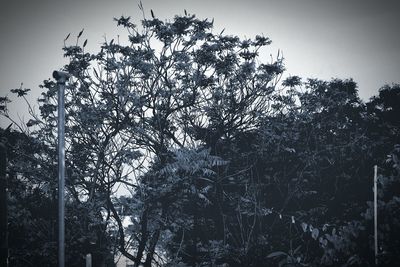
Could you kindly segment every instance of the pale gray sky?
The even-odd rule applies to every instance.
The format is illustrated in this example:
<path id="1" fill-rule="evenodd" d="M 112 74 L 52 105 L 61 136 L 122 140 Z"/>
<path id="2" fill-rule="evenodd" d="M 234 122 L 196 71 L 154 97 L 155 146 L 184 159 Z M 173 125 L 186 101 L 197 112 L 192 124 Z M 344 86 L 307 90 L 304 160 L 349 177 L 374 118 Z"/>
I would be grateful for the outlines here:
<path id="1" fill-rule="evenodd" d="M 378 91 L 384 83 L 400 82 L 400 36 L 398 30 L 400 23 L 400 1 L 392 0 L 375 1 L 371 0 L 235 0 L 141 0 L 149 16 L 151 8 L 159 19 L 170 19 L 177 14 L 183 14 L 184 9 L 200 18 L 215 18 L 215 33 L 225 28 L 225 33 L 237 35 L 241 37 L 253 37 L 257 34 L 263 34 L 274 41 L 267 53 L 276 55 L 278 49 L 283 51 L 288 74 L 325 79 L 336 78 L 353 78 L 358 83 L 361 97 L 367 99 Z M 138 23 L 142 16 L 137 7 L 138 0 L 35 0 L 0 0 L 0 96 L 6 95 L 9 89 L 19 87 L 21 82 L 33 91 L 31 99 L 36 99 L 41 92 L 38 86 L 42 80 L 51 77 L 52 71 L 62 66 L 64 62 L 61 50 L 65 36 L 71 32 L 74 38 L 81 29 L 86 28 L 83 37 L 88 39 L 88 50 L 96 51 L 105 35 L 112 39 L 119 33 L 112 19 L 121 15 L 130 16 Z M 24 116 L 23 106 L 19 100 L 10 105 L 10 111 Z M 6 124 L 0 121 L 0 127 Z"/>

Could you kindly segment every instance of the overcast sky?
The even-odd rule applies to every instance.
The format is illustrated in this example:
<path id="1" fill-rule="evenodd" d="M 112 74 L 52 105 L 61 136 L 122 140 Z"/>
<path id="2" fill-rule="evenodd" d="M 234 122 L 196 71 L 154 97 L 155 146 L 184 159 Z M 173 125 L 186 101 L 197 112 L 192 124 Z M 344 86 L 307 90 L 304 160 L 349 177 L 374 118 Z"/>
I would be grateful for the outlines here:
<path id="1" fill-rule="evenodd" d="M 148 16 L 151 8 L 161 20 L 172 19 L 175 14 L 183 14 L 184 9 L 200 18 L 215 18 L 215 32 L 219 32 L 225 27 L 225 33 L 249 38 L 261 33 L 274 41 L 267 54 L 276 55 L 279 48 L 284 53 L 287 74 L 326 79 L 334 77 L 343 78 L 353 78 L 358 84 L 361 97 L 365 100 L 376 93 L 383 84 L 395 82 L 400 83 L 400 34 L 398 28 L 400 24 L 400 1 L 392 0 L 373 1 L 369 0 L 233 0 L 141 0 Z M 105 35 L 111 39 L 117 36 L 116 26 L 112 19 L 121 15 L 130 16 L 138 23 L 142 16 L 137 6 L 138 0 L 5 0 L 0 1 L 0 96 L 6 95 L 10 88 L 17 88 L 22 81 L 25 87 L 33 89 L 32 99 L 36 99 L 41 92 L 38 86 L 42 80 L 49 78 L 54 69 L 59 69 L 65 62 L 62 55 L 63 40 L 69 32 L 74 38 L 81 29 L 86 28 L 83 37 L 88 39 L 88 49 L 96 52 Z M 21 102 L 11 104 L 10 110 L 23 116 Z"/>

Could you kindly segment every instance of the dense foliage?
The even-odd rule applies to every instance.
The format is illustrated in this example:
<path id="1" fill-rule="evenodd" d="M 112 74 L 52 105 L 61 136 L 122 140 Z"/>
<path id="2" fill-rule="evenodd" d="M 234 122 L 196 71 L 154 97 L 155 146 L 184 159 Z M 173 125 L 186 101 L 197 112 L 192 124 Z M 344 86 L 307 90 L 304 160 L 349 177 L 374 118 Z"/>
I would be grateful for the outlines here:
<path id="1" fill-rule="evenodd" d="M 280 82 L 284 68 L 281 56 L 262 63 L 258 53 L 272 42 L 263 36 L 243 40 L 235 36 L 212 33 L 212 21 L 199 19 L 185 12 L 185 16 L 176 16 L 172 21 L 164 22 L 152 15 L 152 19 L 143 19 L 141 27 L 135 26 L 127 16 L 116 19 L 117 24 L 127 29 L 128 42 L 105 40 L 97 54 L 85 52 L 86 41 L 80 46 L 81 31 L 75 45 L 65 46 L 64 51 L 70 62 L 63 68 L 72 75 L 66 91 L 67 225 L 67 266 L 82 266 L 85 253 L 92 253 L 97 266 L 112 266 L 112 255 L 122 254 L 136 264 L 172 266 L 275 266 L 373 266 L 372 196 L 373 166 L 379 165 L 380 262 L 390 267 L 399 260 L 399 241 L 394 237 L 399 231 L 398 213 L 400 202 L 400 186 L 399 143 L 400 85 L 384 86 L 377 96 L 365 103 L 359 99 L 356 84 L 353 80 L 302 80 L 294 75 Z M 12 266 L 53 266 L 56 261 L 56 126 L 57 120 L 56 107 L 57 86 L 52 80 L 45 80 L 41 86 L 45 90 L 39 101 L 40 116 L 31 111 L 32 119 L 19 128 L 23 133 L 9 134 L 9 194 L 10 253 Z M 7 99 L 1 98 L 1 112 L 4 117 L 12 119 L 5 106 Z M 11 91 L 24 98 L 27 89 L 19 88 Z M 130 194 L 122 197 L 115 197 L 122 188 Z"/>

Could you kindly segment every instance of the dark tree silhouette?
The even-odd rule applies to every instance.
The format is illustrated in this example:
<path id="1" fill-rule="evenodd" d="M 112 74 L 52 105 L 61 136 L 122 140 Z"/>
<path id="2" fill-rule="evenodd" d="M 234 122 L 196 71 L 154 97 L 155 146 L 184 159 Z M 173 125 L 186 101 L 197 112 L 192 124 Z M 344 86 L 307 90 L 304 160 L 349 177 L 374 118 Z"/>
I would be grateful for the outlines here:
<path id="1" fill-rule="evenodd" d="M 398 111 L 399 85 L 384 86 L 376 97 L 365 103 L 359 99 L 356 83 L 352 80 L 334 79 L 328 82 L 310 78 L 304 82 L 296 75 L 280 81 L 284 69 L 282 57 L 278 56 L 268 62 L 261 62 L 259 52 L 272 42 L 261 34 L 250 40 L 213 32 L 213 21 L 199 19 L 188 13 L 165 22 L 157 18 L 151 9 L 151 19 L 144 18 L 138 27 L 127 17 L 116 18 L 116 23 L 127 30 L 127 43 L 117 40 L 104 40 L 99 52 L 92 54 L 84 51 L 87 39 L 80 46 L 83 30 L 78 34 L 76 44 L 63 46 L 64 54 L 70 62 L 62 68 L 73 76 L 66 89 L 67 237 L 67 266 L 81 265 L 85 253 L 92 253 L 98 267 L 107 264 L 111 251 L 117 251 L 138 266 L 162 265 L 167 266 L 260 266 L 264 265 L 295 266 L 372 266 L 371 209 L 367 202 L 371 197 L 372 166 L 378 164 L 381 168 L 380 208 L 386 212 L 397 212 L 399 192 L 389 188 L 398 184 L 398 153 L 399 131 Z M 9 173 L 11 180 L 11 255 L 17 267 L 29 261 L 21 254 L 29 251 L 31 265 L 47 266 L 54 262 L 54 217 L 51 212 L 40 213 L 39 209 L 54 212 L 56 180 L 56 83 L 46 79 L 41 86 L 44 90 L 39 102 L 40 116 L 29 106 L 32 117 L 25 125 L 18 124 L 20 132 L 11 146 Z M 392 233 L 397 233 L 399 223 L 384 215 L 385 226 L 381 226 L 382 264 L 390 265 L 397 261 L 398 249 L 389 243 Z M 12 119 L 5 106 L 7 98 L 0 98 L 0 110 L 6 118 Z M 11 90 L 23 99 L 28 91 L 22 87 Z M 123 187 L 129 196 L 117 197 L 116 193 Z M 27 238 L 28 242 L 21 248 L 15 244 Z M 385 164 L 386 153 L 392 153 Z"/>

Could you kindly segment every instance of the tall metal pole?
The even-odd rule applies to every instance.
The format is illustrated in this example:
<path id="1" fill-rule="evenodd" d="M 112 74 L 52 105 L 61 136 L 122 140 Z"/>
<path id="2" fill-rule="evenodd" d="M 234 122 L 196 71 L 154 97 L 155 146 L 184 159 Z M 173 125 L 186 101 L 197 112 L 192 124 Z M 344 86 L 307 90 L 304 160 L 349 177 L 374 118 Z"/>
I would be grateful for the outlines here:
<path id="1" fill-rule="evenodd" d="M 64 94 L 65 92 L 65 84 L 69 76 L 68 73 L 57 71 L 53 71 L 53 77 L 57 80 L 58 90 L 58 223 L 59 227 L 58 232 L 58 259 L 59 267 L 64 267 L 65 263 L 65 220 L 64 222 L 65 214 L 65 150 L 65 108 L 64 104 L 65 98 Z"/>
<path id="2" fill-rule="evenodd" d="M 377 227 L 378 223 L 377 218 L 377 165 L 375 165 L 374 168 L 374 241 L 375 259 L 375 265 L 378 266 L 378 231 Z"/>
<path id="3" fill-rule="evenodd" d="M 0 267 L 8 267 L 8 228 L 7 224 L 8 220 L 7 215 L 7 179 L 6 175 L 7 153 L 7 142 L 5 138 L 1 138 L 0 143 Z"/>

